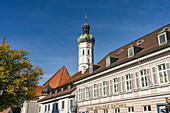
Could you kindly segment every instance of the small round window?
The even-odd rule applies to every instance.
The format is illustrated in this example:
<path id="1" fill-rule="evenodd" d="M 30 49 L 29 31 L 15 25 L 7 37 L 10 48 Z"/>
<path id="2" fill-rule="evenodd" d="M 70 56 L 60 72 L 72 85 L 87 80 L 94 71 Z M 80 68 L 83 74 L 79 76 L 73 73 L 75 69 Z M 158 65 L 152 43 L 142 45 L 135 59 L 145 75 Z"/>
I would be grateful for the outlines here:
<path id="1" fill-rule="evenodd" d="M 117 54 L 119 54 L 124 50 L 122 49 L 121 49 L 117 51 Z"/>
<path id="2" fill-rule="evenodd" d="M 144 40 L 139 40 L 138 42 L 137 40 L 137 45 L 138 45 L 144 42 Z"/>

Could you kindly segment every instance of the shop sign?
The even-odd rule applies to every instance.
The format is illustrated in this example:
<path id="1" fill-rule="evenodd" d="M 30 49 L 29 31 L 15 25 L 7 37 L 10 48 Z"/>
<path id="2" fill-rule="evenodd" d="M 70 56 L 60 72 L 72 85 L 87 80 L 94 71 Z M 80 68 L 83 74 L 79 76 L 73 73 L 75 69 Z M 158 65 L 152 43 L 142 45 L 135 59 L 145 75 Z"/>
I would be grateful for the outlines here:
<path id="1" fill-rule="evenodd" d="M 109 109 L 109 105 L 106 105 L 102 106 L 88 107 L 86 109 L 87 111 L 100 110 Z M 114 109 L 115 108 L 119 108 L 126 107 L 126 104 L 112 104 L 111 103 L 110 108 Z"/>

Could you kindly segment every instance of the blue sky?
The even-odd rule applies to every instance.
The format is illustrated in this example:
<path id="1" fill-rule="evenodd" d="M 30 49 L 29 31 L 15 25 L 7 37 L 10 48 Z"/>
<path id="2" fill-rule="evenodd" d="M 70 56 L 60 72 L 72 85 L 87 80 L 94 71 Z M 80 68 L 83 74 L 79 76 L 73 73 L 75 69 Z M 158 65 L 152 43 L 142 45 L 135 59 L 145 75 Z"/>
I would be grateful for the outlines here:
<path id="1" fill-rule="evenodd" d="M 12 48 L 17 49 L 24 49 L 30 52 L 29 53 L 28 57 L 33 65 L 38 65 L 44 69 L 46 73 L 43 75 L 43 79 L 39 82 L 42 84 L 47 80 L 64 65 L 65 65 L 69 72 L 71 76 L 78 71 L 78 66 L 78 59 L 77 61 L 78 51 L 77 38 L 83 33 L 82 28 L 84 21 L 84 15 L 86 11 L 88 19 L 87 21 L 91 28 L 90 32 L 94 37 L 96 39 L 94 51 L 94 60 L 96 64 L 99 61 L 106 55 L 110 52 L 123 46 L 153 31 L 165 25 L 170 23 L 170 7 L 169 9 L 170 1 L 168 0 L 0 0 L 0 41 L 2 41 L 5 36 L 8 43 L 10 43 Z"/>

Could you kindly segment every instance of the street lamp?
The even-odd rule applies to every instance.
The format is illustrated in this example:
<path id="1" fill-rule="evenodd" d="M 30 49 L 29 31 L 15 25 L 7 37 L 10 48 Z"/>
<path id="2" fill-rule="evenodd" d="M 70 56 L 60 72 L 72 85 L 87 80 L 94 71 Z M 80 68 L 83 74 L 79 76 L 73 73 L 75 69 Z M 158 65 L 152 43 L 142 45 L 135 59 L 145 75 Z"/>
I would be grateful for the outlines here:
<path id="1" fill-rule="evenodd" d="M 1 84 L 0 89 L 0 97 L 3 93 L 3 88 Z"/>

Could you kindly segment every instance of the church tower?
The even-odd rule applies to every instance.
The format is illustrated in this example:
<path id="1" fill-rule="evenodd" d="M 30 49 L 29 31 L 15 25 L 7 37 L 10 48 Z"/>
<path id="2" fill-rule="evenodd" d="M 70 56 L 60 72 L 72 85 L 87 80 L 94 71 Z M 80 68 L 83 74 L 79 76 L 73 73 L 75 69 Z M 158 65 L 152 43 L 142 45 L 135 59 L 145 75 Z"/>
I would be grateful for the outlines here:
<path id="1" fill-rule="evenodd" d="M 79 71 L 83 71 L 81 72 L 84 73 L 91 63 L 94 63 L 94 44 L 95 40 L 91 34 L 89 34 L 90 27 L 87 23 L 87 16 L 85 16 L 85 24 L 83 26 L 83 34 L 78 38 L 77 43 L 78 41 L 79 51 Z"/>

